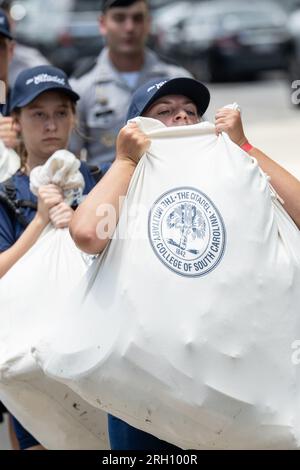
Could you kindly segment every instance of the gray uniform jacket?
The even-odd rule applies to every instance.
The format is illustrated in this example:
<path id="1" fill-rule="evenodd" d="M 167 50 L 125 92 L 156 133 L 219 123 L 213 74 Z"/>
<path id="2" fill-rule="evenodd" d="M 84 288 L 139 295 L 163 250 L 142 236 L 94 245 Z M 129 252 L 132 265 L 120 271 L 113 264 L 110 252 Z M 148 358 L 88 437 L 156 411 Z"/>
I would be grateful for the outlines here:
<path id="1" fill-rule="evenodd" d="M 12 88 L 19 73 L 25 69 L 41 65 L 50 65 L 49 61 L 36 49 L 19 43 L 16 43 L 12 60 L 9 67 L 9 83 Z"/>
<path id="2" fill-rule="evenodd" d="M 112 162 L 115 156 L 115 143 L 119 130 L 124 126 L 127 112 L 133 92 L 141 85 L 151 79 L 167 77 L 172 78 L 180 76 L 192 77 L 188 71 L 180 67 L 162 62 L 151 50 L 146 49 L 145 62 L 140 74 L 138 82 L 132 90 L 124 79 L 111 63 L 108 54 L 108 49 L 104 48 L 100 54 L 96 64 L 92 70 L 77 80 L 71 80 L 72 87 L 81 97 L 77 106 L 78 114 L 78 126 L 81 135 L 73 133 L 70 145 L 70 150 L 79 156 L 82 149 L 86 149 L 88 162 L 99 166 L 104 163 Z"/>

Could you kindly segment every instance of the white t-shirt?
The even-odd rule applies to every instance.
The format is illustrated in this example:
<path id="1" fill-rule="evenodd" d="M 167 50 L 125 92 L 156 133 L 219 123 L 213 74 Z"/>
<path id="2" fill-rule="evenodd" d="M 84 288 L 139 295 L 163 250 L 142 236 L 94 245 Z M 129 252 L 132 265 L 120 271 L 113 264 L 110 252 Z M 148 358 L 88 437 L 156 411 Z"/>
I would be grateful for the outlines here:
<path id="1" fill-rule="evenodd" d="M 125 72 L 121 73 L 121 75 L 124 79 L 130 88 L 134 88 L 136 85 L 138 81 L 140 74 L 140 72 L 136 71 L 138 72 Z"/>

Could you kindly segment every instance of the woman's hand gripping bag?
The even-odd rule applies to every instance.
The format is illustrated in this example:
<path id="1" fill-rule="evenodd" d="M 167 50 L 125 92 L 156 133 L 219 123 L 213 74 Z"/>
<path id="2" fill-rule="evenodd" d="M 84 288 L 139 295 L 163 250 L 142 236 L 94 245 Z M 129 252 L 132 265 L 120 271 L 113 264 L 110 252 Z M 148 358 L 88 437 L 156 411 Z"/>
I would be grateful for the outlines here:
<path id="1" fill-rule="evenodd" d="M 0 281 L 1 317 L 0 346 L 0 398 L 23 425 L 29 431 L 48 449 L 96 449 L 107 448 L 106 425 L 105 413 L 91 406 L 64 385 L 49 380 L 37 365 L 31 354 L 32 345 L 50 331 L 55 321 L 60 321 L 60 314 L 59 310 L 88 268 L 88 258 L 78 250 L 70 236 L 68 229 L 55 229 L 50 223 L 37 242 L 9 271 Z M 57 151 L 43 166 L 35 168 L 30 175 L 31 190 L 36 194 L 41 185 L 55 183 L 63 190 L 65 200 L 69 203 L 80 200 L 85 182 L 79 170 L 80 163 L 75 156 L 65 151 Z M 73 329 L 73 323 L 67 327 Z"/>
<path id="2" fill-rule="evenodd" d="M 152 140 L 151 148 L 141 160 L 132 179 L 116 232 L 108 248 L 92 267 L 81 286 L 85 293 L 80 304 L 72 307 L 65 316 L 64 323 L 35 348 L 34 356 L 49 376 L 67 385 L 93 405 L 98 406 L 138 428 L 183 448 L 196 449 L 295 449 L 300 447 L 300 421 L 299 366 L 295 360 L 295 346 L 300 338 L 299 318 L 300 292 L 300 248 L 299 231 L 279 203 L 266 175 L 259 168 L 257 162 L 232 142 L 225 133 L 216 137 L 214 125 L 208 123 L 170 128 L 152 119 L 138 118 L 139 124 Z M 66 327 L 72 321 L 72 332 Z"/>

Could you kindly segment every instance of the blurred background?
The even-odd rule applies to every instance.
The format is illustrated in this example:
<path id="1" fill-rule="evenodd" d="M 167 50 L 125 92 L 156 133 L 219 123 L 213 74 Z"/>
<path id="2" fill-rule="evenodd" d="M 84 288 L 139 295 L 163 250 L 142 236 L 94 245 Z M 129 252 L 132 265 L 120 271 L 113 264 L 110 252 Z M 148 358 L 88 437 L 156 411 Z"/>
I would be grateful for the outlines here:
<path id="1" fill-rule="evenodd" d="M 262 72 L 273 70 L 284 70 L 293 75 L 299 73 L 300 56 L 300 0 L 251 0 L 149 0 L 152 13 L 152 33 L 149 41 L 152 48 L 169 60 L 180 63 L 190 70 L 200 79 L 208 81 L 224 81 L 255 78 Z M 89 58 L 95 58 L 105 43 L 99 32 L 98 23 L 100 0 L 17 0 L 10 2 L 10 13 L 16 24 L 16 37 L 22 43 L 36 47 L 54 64 L 61 67 L 69 74 L 76 73 Z"/>
<path id="2" fill-rule="evenodd" d="M 292 94 L 299 88 L 298 98 L 300 102 L 300 87 L 295 80 L 300 80 L 300 0 L 149 0 L 152 17 L 152 31 L 148 45 L 168 61 L 182 65 L 191 71 L 198 79 L 208 82 L 212 95 L 212 103 L 207 117 L 212 120 L 216 109 L 235 100 L 242 107 L 248 138 L 300 177 L 300 162 L 298 138 L 300 109 L 296 102 L 292 103 Z M 15 24 L 15 35 L 20 43 L 37 48 L 49 61 L 65 70 L 69 75 L 80 76 L 91 68 L 105 43 L 97 27 L 101 0 L 10 0 L 10 12 Z"/>

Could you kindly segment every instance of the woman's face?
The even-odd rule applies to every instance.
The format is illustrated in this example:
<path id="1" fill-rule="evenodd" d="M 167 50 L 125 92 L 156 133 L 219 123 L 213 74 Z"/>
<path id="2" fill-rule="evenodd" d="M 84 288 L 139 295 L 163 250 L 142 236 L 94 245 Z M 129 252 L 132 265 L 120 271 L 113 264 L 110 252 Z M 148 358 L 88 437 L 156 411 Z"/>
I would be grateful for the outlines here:
<path id="1" fill-rule="evenodd" d="M 168 95 L 159 99 L 153 103 L 150 107 L 143 115 L 144 117 L 148 117 L 156 119 L 160 121 L 168 127 L 175 126 L 179 126 L 196 124 L 200 121 L 199 119 L 196 105 L 188 98 L 184 96 L 180 95 Z"/>
<path id="2" fill-rule="evenodd" d="M 46 160 L 56 151 L 67 147 L 70 135 L 75 123 L 75 119 L 72 102 L 68 96 L 62 92 L 56 91 L 46 91 L 28 105 L 22 108 L 18 120 L 19 126 L 28 155 L 34 155 Z"/>

